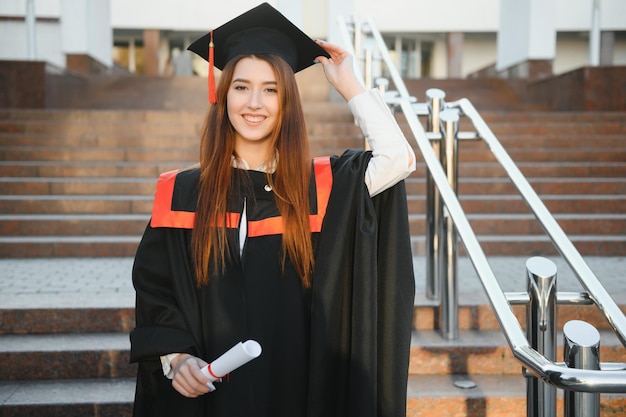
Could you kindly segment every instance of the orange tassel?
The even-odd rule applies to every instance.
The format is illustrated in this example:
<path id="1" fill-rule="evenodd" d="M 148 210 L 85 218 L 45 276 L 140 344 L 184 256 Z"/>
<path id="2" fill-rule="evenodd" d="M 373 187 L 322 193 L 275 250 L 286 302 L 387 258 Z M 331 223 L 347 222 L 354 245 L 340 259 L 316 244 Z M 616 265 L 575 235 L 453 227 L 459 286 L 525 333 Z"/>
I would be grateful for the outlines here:
<path id="1" fill-rule="evenodd" d="M 216 87 L 215 83 L 214 68 L 214 49 L 213 36 L 213 32 L 211 29 L 210 36 L 209 50 L 208 53 L 209 58 L 208 79 L 208 92 L 209 98 L 208 96 L 209 103 L 213 104 L 217 102 Z"/>

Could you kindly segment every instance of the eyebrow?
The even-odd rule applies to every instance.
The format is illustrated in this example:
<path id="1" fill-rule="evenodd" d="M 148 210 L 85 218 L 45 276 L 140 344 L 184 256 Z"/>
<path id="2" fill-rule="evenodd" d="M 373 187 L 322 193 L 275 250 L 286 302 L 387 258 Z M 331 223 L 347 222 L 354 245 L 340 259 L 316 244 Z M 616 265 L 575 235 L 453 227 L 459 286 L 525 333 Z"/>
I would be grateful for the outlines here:
<path id="1" fill-rule="evenodd" d="M 237 78 L 232 80 L 231 84 L 234 83 L 238 82 L 247 83 L 251 83 L 251 81 L 246 79 L 241 78 Z M 266 81 L 261 84 L 270 85 L 277 85 L 277 82 L 275 81 Z"/>

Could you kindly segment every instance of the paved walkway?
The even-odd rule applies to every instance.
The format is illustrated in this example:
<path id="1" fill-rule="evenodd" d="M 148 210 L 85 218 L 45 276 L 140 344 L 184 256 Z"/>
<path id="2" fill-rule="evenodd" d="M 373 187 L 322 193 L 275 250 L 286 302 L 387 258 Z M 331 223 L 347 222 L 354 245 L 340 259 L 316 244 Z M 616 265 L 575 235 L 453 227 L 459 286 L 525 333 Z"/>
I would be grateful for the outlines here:
<path id="1" fill-rule="evenodd" d="M 0 259 L 0 308 L 50 308 L 59 307 L 74 308 L 97 307 L 134 307 L 134 293 L 131 280 L 133 258 L 43 258 L 41 259 Z M 626 257 L 586 257 L 587 264 L 615 300 L 622 303 L 626 294 Z M 489 263 L 503 291 L 526 291 L 525 267 L 526 257 L 489 257 Z M 486 301 L 482 287 L 472 265 L 467 258 L 461 257 L 458 262 L 459 296 L 461 303 Z M 559 257 L 549 257 L 558 267 L 558 291 L 583 291 L 568 265 Z M 416 297 L 418 301 L 425 301 L 425 265 L 423 257 L 415 257 L 415 269 L 417 293 Z"/>

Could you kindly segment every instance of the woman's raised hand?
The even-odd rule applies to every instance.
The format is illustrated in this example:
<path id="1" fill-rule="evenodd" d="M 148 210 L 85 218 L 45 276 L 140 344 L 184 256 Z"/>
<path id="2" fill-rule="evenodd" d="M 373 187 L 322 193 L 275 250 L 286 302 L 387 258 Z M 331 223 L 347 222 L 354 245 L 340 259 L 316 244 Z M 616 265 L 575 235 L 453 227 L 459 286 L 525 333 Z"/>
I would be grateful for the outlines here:
<path id="1" fill-rule="evenodd" d="M 353 56 L 339 46 L 318 39 L 316 43 L 322 47 L 330 55 L 330 59 L 324 56 L 317 57 L 316 60 L 322 64 L 326 77 L 331 84 L 342 96 L 347 102 L 353 97 L 365 91 L 365 88 L 355 75 L 353 65 Z"/>

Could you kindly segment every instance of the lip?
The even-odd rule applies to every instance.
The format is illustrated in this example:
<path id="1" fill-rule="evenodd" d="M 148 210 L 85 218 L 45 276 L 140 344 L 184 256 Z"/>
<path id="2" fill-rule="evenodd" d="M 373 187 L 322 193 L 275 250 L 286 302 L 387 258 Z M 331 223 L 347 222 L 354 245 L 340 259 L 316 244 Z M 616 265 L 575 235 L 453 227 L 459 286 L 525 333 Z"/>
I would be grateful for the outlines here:
<path id="1" fill-rule="evenodd" d="M 261 123 L 266 120 L 267 116 L 261 115 L 243 114 L 242 117 L 246 123 L 255 125 Z"/>

